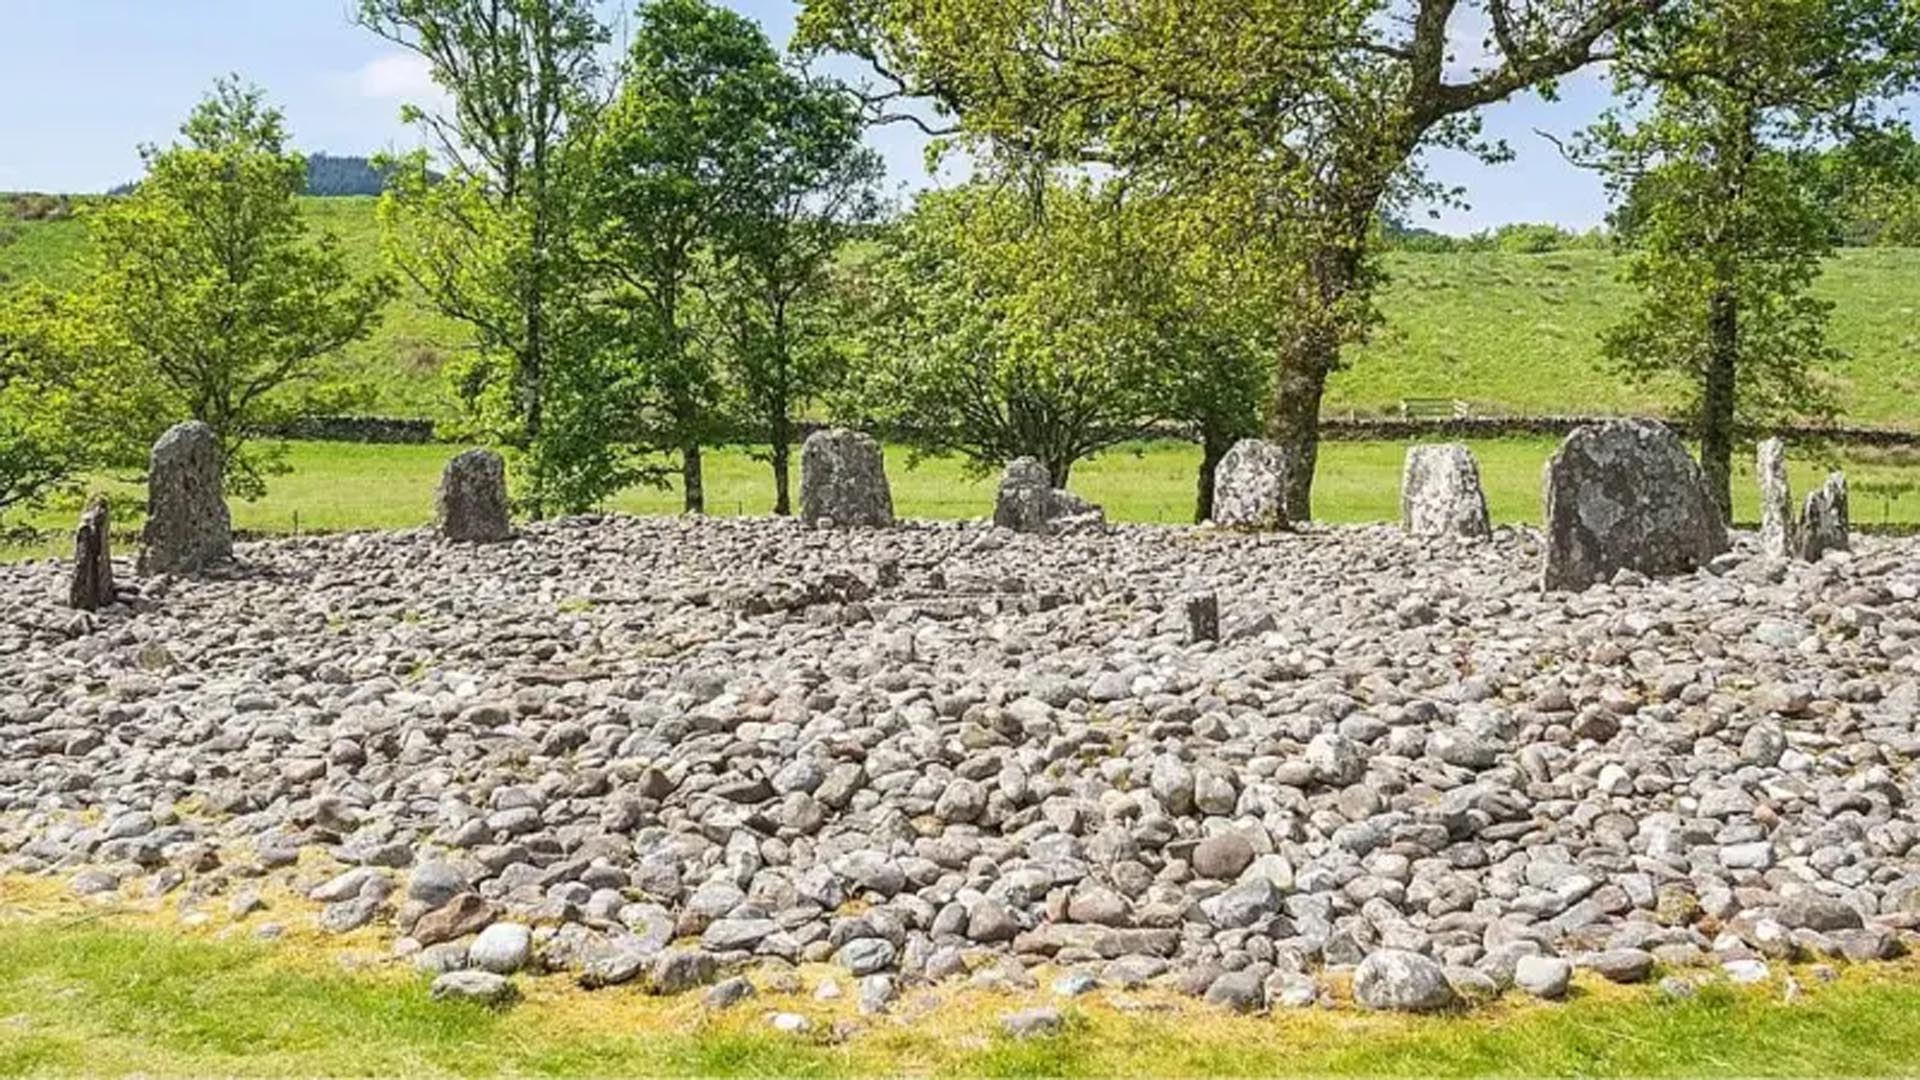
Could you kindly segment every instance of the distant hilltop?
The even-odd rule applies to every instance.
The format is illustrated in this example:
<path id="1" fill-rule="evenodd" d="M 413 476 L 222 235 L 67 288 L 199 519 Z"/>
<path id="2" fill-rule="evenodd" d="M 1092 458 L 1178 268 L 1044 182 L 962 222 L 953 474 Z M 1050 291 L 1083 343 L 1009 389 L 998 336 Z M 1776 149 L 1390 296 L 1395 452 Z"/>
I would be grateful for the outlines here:
<path id="1" fill-rule="evenodd" d="M 371 160 L 363 156 L 346 156 L 317 152 L 307 157 L 308 176 L 306 194 L 321 197 L 379 195 L 384 189 L 384 176 Z M 108 191 L 110 195 L 127 194 L 136 184 L 131 180 Z"/>

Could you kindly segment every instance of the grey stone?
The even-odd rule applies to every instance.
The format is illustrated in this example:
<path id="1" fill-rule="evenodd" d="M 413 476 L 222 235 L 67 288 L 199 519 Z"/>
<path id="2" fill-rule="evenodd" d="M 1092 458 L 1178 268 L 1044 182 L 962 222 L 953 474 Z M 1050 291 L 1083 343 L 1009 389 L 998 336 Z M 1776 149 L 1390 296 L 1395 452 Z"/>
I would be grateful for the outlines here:
<path id="1" fill-rule="evenodd" d="M 223 495 L 223 462 L 218 437 L 208 425 L 194 421 L 177 425 L 163 434 L 153 447 L 148 471 L 148 508 L 136 570 L 139 575 L 192 574 L 232 560 L 231 518 Z"/>
<path id="2" fill-rule="evenodd" d="M 1543 585 L 1548 590 L 1579 590 L 1607 581 L 1623 570 L 1653 577 L 1681 574 L 1701 568 L 1727 549 L 1726 528 L 1699 467 L 1673 430 L 1654 421 L 1620 420 L 1575 429 L 1550 460 L 1545 471 L 1546 522 Z"/>
<path id="3" fill-rule="evenodd" d="M 468 951 L 469 967 L 504 975 L 519 971 L 528 962 L 532 944 L 531 929 L 524 924 L 501 922 L 486 927 L 471 944 Z"/>
<path id="4" fill-rule="evenodd" d="M 1096 523 L 1105 519 L 1101 508 L 1062 488 L 1055 488 L 1046 467 L 1034 457 L 1020 457 L 1008 463 L 997 490 L 993 518 L 995 524 L 1018 532 L 1046 534 L 1068 527 Z"/>
<path id="5" fill-rule="evenodd" d="M 435 495 L 436 526 L 442 536 L 452 541 L 481 543 L 505 541 L 512 536 L 504 461 L 498 453 L 482 449 L 472 449 L 455 456 L 445 467 Z"/>
<path id="6" fill-rule="evenodd" d="M 710 1009 L 723 1010 L 729 1008 L 753 996 L 756 988 L 746 978 L 737 976 L 722 981 L 710 987 L 704 998 L 704 1005 Z"/>
<path id="7" fill-rule="evenodd" d="M 1290 464 L 1286 451 L 1277 444 L 1260 439 L 1244 439 L 1234 444 L 1221 459 L 1216 468 L 1214 484 L 1213 521 L 1220 527 L 1255 530 L 1284 529 L 1290 527 L 1284 498 Z"/>
<path id="8" fill-rule="evenodd" d="M 1196 873 L 1204 877 L 1222 880 L 1234 880 L 1254 861 L 1255 853 L 1251 844 L 1241 832 L 1231 831 L 1207 837 L 1195 847 L 1191 862 Z"/>
<path id="9" fill-rule="evenodd" d="M 1476 458 L 1465 444 L 1411 446 L 1407 452 L 1403 470 L 1401 497 L 1403 523 L 1409 532 L 1419 535 L 1446 535 L 1482 539 L 1492 532 Z"/>
<path id="10" fill-rule="evenodd" d="M 1188 640 L 1195 643 L 1219 640 L 1220 634 L 1219 600 L 1216 593 L 1209 591 L 1192 593 L 1183 599 L 1183 605 L 1188 627 Z"/>
<path id="11" fill-rule="evenodd" d="M 835 961 L 855 976 L 871 975 L 885 969 L 894 963 L 898 951 L 891 942 L 882 938 L 861 938 L 846 942 L 835 955 Z"/>
<path id="12" fill-rule="evenodd" d="M 841 527 L 888 527 L 894 523 L 894 512 L 884 464 L 884 451 L 878 442 L 866 434 L 843 429 L 828 429 L 815 432 L 803 444 L 801 459 L 801 519 L 810 524 L 828 522 Z"/>
<path id="13" fill-rule="evenodd" d="M 1800 558 L 1812 562 L 1819 561 L 1827 552 L 1851 550 L 1848 488 L 1844 473 L 1832 472 L 1821 488 L 1807 495 L 1797 539 Z"/>
<path id="14" fill-rule="evenodd" d="M 1353 990 L 1356 1001 L 1367 1008 L 1386 1011 L 1431 1012 L 1446 1010 L 1457 1006 L 1459 1000 L 1441 965 L 1420 954 L 1398 949 L 1381 949 L 1370 954 L 1361 962 L 1354 975 Z"/>
<path id="15" fill-rule="evenodd" d="M 499 974 L 484 971 L 458 970 L 441 974 L 433 980 L 430 986 L 430 996 L 435 1000 L 465 1001 L 493 1007 L 510 1003 L 516 996 L 516 989 L 510 980 Z"/>
<path id="16" fill-rule="evenodd" d="M 1226 972 L 1215 979 L 1205 994 L 1205 999 L 1208 1003 L 1239 1013 L 1254 1013 L 1266 1008 L 1266 997 L 1264 983 L 1258 972 L 1250 970 Z"/>
<path id="17" fill-rule="evenodd" d="M 77 610 L 96 611 L 113 603 L 117 597 L 111 554 L 109 506 L 105 496 L 96 494 L 90 498 L 75 533 L 72 575 L 69 590 L 69 605 Z"/>
<path id="18" fill-rule="evenodd" d="M 1785 559 L 1794 555 L 1797 547 L 1795 540 L 1796 528 L 1785 442 L 1777 437 L 1761 441 L 1757 451 L 1757 471 L 1761 500 L 1761 523 L 1760 536 L 1763 554 L 1772 559 Z"/>
<path id="19" fill-rule="evenodd" d="M 1572 964 L 1558 957 L 1528 954 L 1518 957 L 1514 965 L 1513 982 L 1516 987 L 1533 996 L 1549 1000 L 1559 1000 L 1567 994 L 1572 974 Z"/>
<path id="20" fill-rule="evenodd" d="M 1059 1010 L 1051 1007 L 1040 1007 L 1015 1012 L 1003 1016 L 1001 1022 L 1002 1030 L 1011 1037 L 1018 1039 L 1042 1037 L 1056 1035 L 1063 1029 L 1064 1019 Z"/>

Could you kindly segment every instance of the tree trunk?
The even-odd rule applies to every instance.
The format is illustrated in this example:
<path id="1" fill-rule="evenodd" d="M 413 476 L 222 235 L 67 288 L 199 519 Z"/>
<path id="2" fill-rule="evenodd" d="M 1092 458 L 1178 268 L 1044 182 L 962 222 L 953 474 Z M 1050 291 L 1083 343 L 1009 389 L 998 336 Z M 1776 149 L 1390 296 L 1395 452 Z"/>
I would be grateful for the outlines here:
<path id="1" fill-rule="evenodd" d="M 687 514 L 704 514 L 705 510 L 702 463 L 702 448 L 696 441 L 683 446 L 683 475 L 684 509 Z"/>
<path id="2" fill-rule="evenodd" d="M 1048 470 L 1052 486 L 1056 489 L 1063 489 L 1067 488 L 1073 461 L 1069 460 L 1045 461 L 1045 465 Z"/>
<path id="3" fill-rule="evenodd" d="M 1738 302 L 1731 285 L 1722 283 L 1710 298 L 1709 319 L 1709 343 L 1700 421 L 1700 459 L 1710 492 L 1721 513 L 1723 522 L 1731 522 L 1731 469 L 1734 435 L 1739 334 Z"/>
<path id="4" fill-rule="evenodd" d="M 791 424 L 786 416 L 776 416 L 772 425 L 771 451 L 770 455 L 775 494 L 774 513 L 781 516 L 790 516 L 792 512 L 790 500 L 790 482 Z"/>
<path id="5" fill-rule="evenodd" d="M 1202 439 L 1203 457 L 1199 468 L 1194 518 L 1196 525 L 1212 519 L 1214 507 L 1214 491 L 1218 465 L 1234 441 L 1208 432 Z"/>
<path id="6" fill-rule="evenodd" d="M 1284 497 L 1288 521 L 1296 523 L 1312 521 L 1312 487 L 1317 464 L 1320 407 L 1328 371 L 1337 360 L 1337 349 L 1330 337 L 1317 336 L 1295 341 L 1282 356 L 1276 384 L 1276 394 L 1268 436 L 1287 454 L 1287 473 Z"/>

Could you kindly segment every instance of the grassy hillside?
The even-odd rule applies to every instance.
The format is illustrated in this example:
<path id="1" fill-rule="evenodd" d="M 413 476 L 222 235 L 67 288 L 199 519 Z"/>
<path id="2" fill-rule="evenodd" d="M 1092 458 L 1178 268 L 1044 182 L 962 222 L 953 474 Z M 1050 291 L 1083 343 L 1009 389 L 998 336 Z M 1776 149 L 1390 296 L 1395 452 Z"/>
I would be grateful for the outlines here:
<path id="1" fill-rule="evenodd" d="M 1331 383 L 1328 412 L 1393 412 L 1405 397 L 1465 398 L 1486 412 L 1663 412 L 1672 396 L 1628 385 L 1600 367 L 1596 337 L 1632 300 L 1617 278 L 1619 258 L 1604 252 L 1577 251 L 1534 255 L 1493 253 L 1395 254 L 1386 263 L 1391 277 L 1380 301 L 1387 320 L 1371 342 L 1353 352 L 1353 365 Z M 1853 356 L 1833 377 L 1848 420 L 1869 424 L 1920 427 L 1920 248 L 1843 251 L 1830 265 L 1819 292 L 1836 304 L 1833 339 Z M 468 340 L 460 326 L 427 311 L 415 296 L 394 303 L 375 338 L 350 350 L 345 364 L 371 391 L 368 412 L 445 417 L 454 406 L 436 372 L 441 361 Z M 19 223 L 16 241 L 0 248 L 0 274 L 61 284 L 71 282 L 86 239 L 82 220 Z M 376 266 L 380 256 L 372 198 L 308 199 L 308 210 L 319 224 L 341 235 L 365 267 Z"/>

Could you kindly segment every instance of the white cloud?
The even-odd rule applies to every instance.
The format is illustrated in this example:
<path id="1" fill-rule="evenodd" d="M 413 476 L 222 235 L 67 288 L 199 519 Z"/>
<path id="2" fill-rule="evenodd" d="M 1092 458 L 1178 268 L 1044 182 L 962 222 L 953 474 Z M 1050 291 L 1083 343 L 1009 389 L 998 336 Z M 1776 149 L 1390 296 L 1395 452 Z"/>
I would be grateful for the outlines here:
<path id="1" fill-rule="evenodd" d="M 367 63 L 354 74 L 353 81 L 358 93 L 367 98 L 386 100 L 397 100 L 425 105 L 441 101 L 445 95 L 444 90 L 433 81 L 430 64 L 423 58 L 411 52 L 395 52 L 377 58 Z"/>

